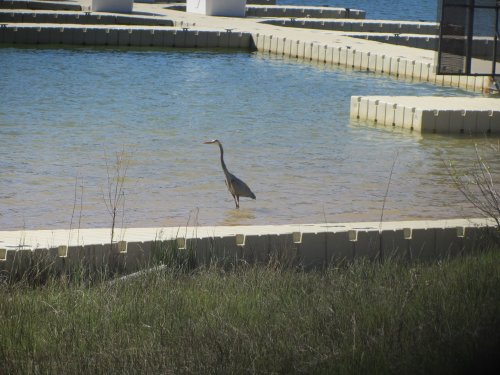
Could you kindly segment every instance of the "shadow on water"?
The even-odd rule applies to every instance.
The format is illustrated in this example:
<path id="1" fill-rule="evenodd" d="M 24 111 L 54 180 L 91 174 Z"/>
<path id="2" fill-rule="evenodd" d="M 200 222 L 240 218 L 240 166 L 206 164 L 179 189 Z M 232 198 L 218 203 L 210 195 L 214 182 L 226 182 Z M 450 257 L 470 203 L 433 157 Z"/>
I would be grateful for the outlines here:
<path id="1" fill-rule="evenodd" d="M 225 225 L 243 225 L 251 222 L 255 217 L 254 210 L 249 208 L 240 208 L 241 209 L 236 209 L 226 210 L 225 217 L 222 224 Z"/>

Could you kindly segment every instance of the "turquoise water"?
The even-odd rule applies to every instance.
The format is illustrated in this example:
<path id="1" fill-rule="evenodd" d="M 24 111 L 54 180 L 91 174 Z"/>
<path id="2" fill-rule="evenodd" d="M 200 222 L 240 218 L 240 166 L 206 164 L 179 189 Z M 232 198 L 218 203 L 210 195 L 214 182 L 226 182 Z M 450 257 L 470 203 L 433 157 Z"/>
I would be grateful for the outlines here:
<path id="1" fill-rule="evenodd" d="M 452 185 L 443 166 L 443 160 L 451 159 L 466 166 L 474 159 L 474 141 L 466 137 L 424 136 L 358 124 L 349 120 L 350 95 L 473 95 L 460 90 L 398 80 L 388 77 L 284 59 L 258 53 L 217 51 L 160 50 L 0 48 L 0 140 L 0 229 L 43 228 L 68 228 L 78 222 L 81 227 L 110 226 L 110 217 L 104 202 L 107 191 L 107 162 L 112 166 L 115 153 L 126 149 L 130 163 L 125 184 L 125 208 L 118 220 L 128 227 L 175 225 L 256 224 L 365 220 L 379 220 L 392 163 L 396 162 L 385 206 L 384 219 L 442 218 L 468 216 L 474 212 Z M 243 199 L 238 211 L 225 187 L 217 148 L 202 141 L 219 138 L 225 147 L 227 168 L 250 185 L 257 197 L 256 201 Z"/>
<path id="2" fill-rule="evenodd" d="M 365 10 L 367 19 L 413 20 L 418 20 L 435 22 L 437 11 L 437 0 L 402 0 L 398 1 L 390 0 L 277 0 L 277 4 L 282 5 L 289 5 L 326 6 Z"/>

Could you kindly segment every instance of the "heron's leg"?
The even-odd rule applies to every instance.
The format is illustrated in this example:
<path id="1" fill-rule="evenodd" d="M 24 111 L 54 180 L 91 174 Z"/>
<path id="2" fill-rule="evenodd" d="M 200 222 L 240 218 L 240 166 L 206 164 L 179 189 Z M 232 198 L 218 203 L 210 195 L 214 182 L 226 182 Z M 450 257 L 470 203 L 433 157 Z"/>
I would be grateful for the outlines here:
<path id="1" fill-rule="evenodd" d="M 235 202 L 236 208 L 239 208 L 239 202 L 238 202 L 236 197 L 233 193 L 232 195 Z"/>
<path id="2" fill-rule="evenodd" d="M 237 208 L 239 208 L 239 195 L 236 195 L 237 203 Z"/>

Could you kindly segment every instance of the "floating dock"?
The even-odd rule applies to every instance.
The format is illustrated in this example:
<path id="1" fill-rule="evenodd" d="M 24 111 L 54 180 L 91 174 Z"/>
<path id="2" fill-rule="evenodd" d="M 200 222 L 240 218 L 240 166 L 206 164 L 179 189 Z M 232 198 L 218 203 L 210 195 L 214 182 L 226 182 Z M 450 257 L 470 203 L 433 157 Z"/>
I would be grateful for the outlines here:
<path id="1" fill-rule="evenodd" d="M 40 262 L 51 265 L 57 272 L 68 272 L 83 265 L 95 269 L 104 266 L 120 272 L 133 272 L 147 265 L 153 264 L 156 259 L 163 259 L 174 253 L 178 256 L 189 256 L 196 266 L 207 266 L 214 263 L 233 263 L 266 264 L 274 260 L 307 268 L 318 268 L 341 262 L 364 258 L 370 259 L 435 260 L 458 255 L 480 249 L 488 243 L 490 230 L 496 226 L 494 220 L 478 219 L 463 220 L 414 221 L 351 223 L 335 223 L 292 225 L 145 228 L 115 229 L 115 242 L 110 246 L 110 229 L 49 230 L 0 232 L 0 276 L 3 271 L 13 275 L 19 275 Z"/>
<path id="2" fill-rule="evenodd" d="M 435 74 L 434 56 L 436 23 L 407 21 L 365 20 L 365 13 L 361 10 L 344 8 L 259 5 L 247 5 L 248 18 L 210 17 L 178 10 L 181 5 L 146 3 L 134 3 L 134 11 L 130 15 L 90 12 L 86 1 L 4 1 L 0 3 L 0 43 L 7 44 L 103 45 L 113 45 L 191 48 L 236 48 L 252 50 L 353 69 L 380 73 L 415 81 L 462 88 L 474 91 L 481 91 L 489 88 L 491 83 L 488 77 L 444 76 Z M 395 35 L 400 33 L 419 33 L 418 37 L 410 39 L 413 47 L 419 46 L 424 48 L 415 48 L 393 44 Z M 323 27 L 308 28 L 312 22 Z M 289 21 L 283 21 L 283 17 L 289 17 Z"/>
<path id="3" fill-rule="evenodd" d="M 395 127 L 423 133 L 460 134 L 500 134 L 500 100 L 493 98 L 471 97 L 437 97 L 427 96 L 423 97 L 405 96 L 351 96 L 350 118 L 390 127 Z"/>

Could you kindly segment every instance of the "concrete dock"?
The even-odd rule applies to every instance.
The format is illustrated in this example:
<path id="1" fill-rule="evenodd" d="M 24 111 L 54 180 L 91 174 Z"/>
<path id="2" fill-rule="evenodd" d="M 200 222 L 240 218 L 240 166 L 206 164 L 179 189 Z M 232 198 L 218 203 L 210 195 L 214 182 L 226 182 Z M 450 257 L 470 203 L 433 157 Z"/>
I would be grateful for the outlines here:
<path id="1" fill-rule="evenodd" d="M 352 96 L 351 101 L 350 117 L 354 119 L 371 122 L 375 124 L 406 129 L 412 131 L 427 133 L 456 134 L 500 134 L 500 100 L 495 98 L 465 97 L 424 97 L 402 96 L 398 97 L 384 96 Z"/>

